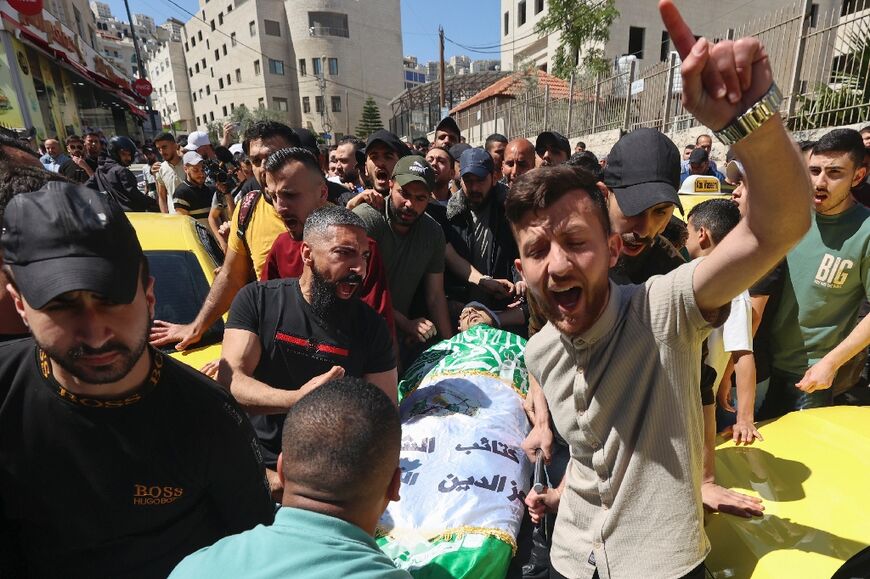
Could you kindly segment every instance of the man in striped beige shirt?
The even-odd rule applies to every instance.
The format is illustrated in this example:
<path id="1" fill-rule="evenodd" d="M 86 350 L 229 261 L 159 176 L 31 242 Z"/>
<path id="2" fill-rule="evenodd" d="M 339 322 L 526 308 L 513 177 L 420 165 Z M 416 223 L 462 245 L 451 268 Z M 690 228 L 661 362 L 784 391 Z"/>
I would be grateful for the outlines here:
<path id="1" fill-rule="evenodd" d="M 531 339 L 525 353 L 532 384 L 530 395 L 534 425 L 526 449 L 541 448 L 547 460 L 552 438 L 549 417 L 571 448 L 571 461 L 561 487 L 544 492 L 532 515 L 559 508 L 551 553 L 553 578 L 703 577 L 703 562 L 710 548 L 703 529 L 701 493 L 702 418 L 699 388 L 701 344 L 712 326 L 724 322 L 731 299 L 772 268 L 805 233 L 809 224 L 810 185 L 806 169 L 777 112 L 780 99 L 764 49 L 755 37 L 711 44 L 703 38 L 696 40 L 670 0 L 660 0 L 662 17 L 682 58 L 683 96 L 685 107 L 729 145 L 744 164 L 752 189 L 746 217 L 708 257 L 637 285 L 616 286 L 607 275 L 619 257 L 622 239 L 611 231 L 604 196 L 592 178 L 562 167 L 544 168 L 521 177 L 512 188 L 505 207 L 521 252 L 516 264 L 550 323 Z M 661 182 L 633 184 L 635 195 L 648 195 L 655 187 L 674 187 Z"/>

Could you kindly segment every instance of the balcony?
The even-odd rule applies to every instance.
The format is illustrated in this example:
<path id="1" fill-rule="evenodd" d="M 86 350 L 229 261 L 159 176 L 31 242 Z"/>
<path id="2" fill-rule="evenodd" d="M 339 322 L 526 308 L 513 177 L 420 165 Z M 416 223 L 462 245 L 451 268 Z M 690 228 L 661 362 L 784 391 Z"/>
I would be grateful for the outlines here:
<path id="1" fill-rule="evenodd" d="M 313 26 L 309 26 L 309 35 L 313 37 L 338 37 L 349 38 L 349 32 L 348 28 Z"/>

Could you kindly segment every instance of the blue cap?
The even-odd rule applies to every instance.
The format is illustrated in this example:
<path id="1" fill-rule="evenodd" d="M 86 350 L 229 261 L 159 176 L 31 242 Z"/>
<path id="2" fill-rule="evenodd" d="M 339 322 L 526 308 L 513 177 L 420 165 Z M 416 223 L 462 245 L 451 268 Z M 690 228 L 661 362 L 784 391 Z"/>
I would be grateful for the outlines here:
<path id="1" fill-rule="evenodd" d="M 460 157 L 460 177 L 464 177 L 466 174 L 470 173 L 480 178 L 484 178 L 494 172 L 494 164 L 491 155 L 483 149 L 479 148 L 470 148 L 462 153 Z"/>

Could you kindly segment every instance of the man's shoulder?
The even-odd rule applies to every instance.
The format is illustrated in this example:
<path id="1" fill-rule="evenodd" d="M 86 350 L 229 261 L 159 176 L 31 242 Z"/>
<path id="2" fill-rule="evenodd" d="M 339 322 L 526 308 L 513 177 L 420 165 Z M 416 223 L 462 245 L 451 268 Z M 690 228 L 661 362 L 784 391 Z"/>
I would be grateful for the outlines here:
<path id="1" fill-rule="evenodd" d="M 11 386 L 11 382 L 14 375 L 25 369 L 24 362 L 31 356 L 35 356 L 35 342 L 31 337 L 17 339 L 0 343 L 0 401 Z"/>
<path id="2" fill-rule="evenodd" d="M 548 361 L 555 357 L 561 356 L 564 349 L 561 332 L 550 322 L 548 322 L 537 333 L 528 340 L 524 355 L 527 367 L 532 371 L 536 378 L 541 379 L 539 373 L 544 366 L 548 365 Z"/>
<path id="3" fill-rule="evenodd" d="M 351 210 L 363 219 L 385 221 L 383 214 L 367 203 L 361 203 Z"/>

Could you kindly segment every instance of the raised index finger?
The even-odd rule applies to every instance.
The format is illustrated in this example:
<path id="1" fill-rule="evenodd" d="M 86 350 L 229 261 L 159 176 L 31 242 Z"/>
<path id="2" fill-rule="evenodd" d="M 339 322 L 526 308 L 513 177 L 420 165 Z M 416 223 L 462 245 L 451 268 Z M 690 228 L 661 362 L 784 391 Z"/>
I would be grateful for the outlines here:
<path id="1" fill-rule="evenodd" d="M 681 58 L 685 59 L 690 52 L 696 41 L 695 37 L 691 30 L 682 17 L 677 7 L 673 4 L 672 0 L 660 0 L 659 5 L 659 9 L 662 20 Z"/>

